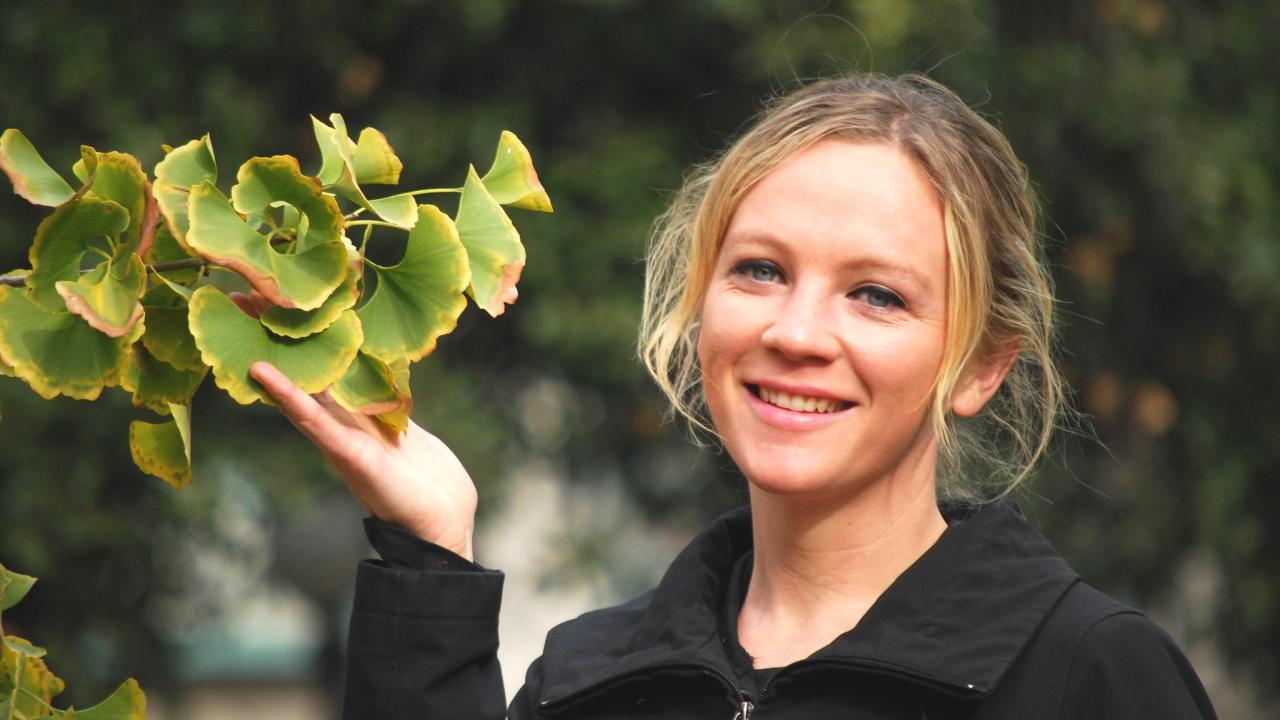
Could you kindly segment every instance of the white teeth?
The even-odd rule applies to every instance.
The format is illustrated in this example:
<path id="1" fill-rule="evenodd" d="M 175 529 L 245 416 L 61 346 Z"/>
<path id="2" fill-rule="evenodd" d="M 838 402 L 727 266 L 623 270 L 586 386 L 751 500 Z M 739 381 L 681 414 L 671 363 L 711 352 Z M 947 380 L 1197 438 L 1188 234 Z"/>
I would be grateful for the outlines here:
<path id="1" fill-rule="evenodd" d="M 844 402 L 832 399 L 794 395 L 758 386 L 759 397 L 767 403 L 789 410 L 799 412 L 820 413 L 832 413 L 843 409 L 848 405 Z"/>

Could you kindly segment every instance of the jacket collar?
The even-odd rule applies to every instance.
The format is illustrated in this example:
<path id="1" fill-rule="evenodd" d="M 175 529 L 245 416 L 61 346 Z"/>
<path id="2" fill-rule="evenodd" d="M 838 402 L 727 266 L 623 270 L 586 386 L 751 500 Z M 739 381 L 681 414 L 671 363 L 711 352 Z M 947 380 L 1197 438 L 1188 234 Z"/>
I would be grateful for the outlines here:
<path id="1" fill-rule="evenodd" d="M 1002 501 L 974 510 L 943 510 L 950 524 L 933 547 L 904 572 L 870 608 L 860 623 L 803 662 L 841 662 L 875 666 L 880 671 L 927 679 L 977 696 L 991 692 L 1071 584 L 1079 579 L 1045 538 L 1023 519 L 1013 502 Z M 541 701 L 546 704 L 593 691 L 632 674 L 662 668 L 702 667 L 731 679 L 734 673 L 721 640 L 717 618 L 733 564 L 752 547 L 750 510 L 745 508 L 723 515 L 700 532 L 677 557 L 654 590 L 622 606 L 589 613 L 550 632 L 544 654 Z"/>

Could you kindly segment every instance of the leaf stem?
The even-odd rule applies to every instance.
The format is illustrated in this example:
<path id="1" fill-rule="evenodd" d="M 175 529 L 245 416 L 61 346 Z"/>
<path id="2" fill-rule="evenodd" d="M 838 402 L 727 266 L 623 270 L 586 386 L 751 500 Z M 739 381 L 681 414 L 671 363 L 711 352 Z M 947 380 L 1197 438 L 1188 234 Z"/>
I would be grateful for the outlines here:
<path id="1" fill-rule="evenodd" d="M 426 194 L 460 193 L 463 189 L 459 187 L 457 188 L 432 188 L 416 190 L 406 193 L 411 196 Z"/>
<path id="2" fill-rule="evenodd" d="M 90 246 L 86 249 L 89 251 L 99 255 L 109 260 L 113 259 L 113 255 L 107 252 L 101 248 L 96 246 Z"/>
<path id="3" fill-rule="evenodd" d="M 394 224 L 382 221 L 370 220 L 357 220 L 346 223 L 347 227 L 362 226 L 375 226 L 386 227 L 396 229 L 404 229 Z"/>
<path id="4" fill-rule="evenodd" d="M 215 264 L 202 258 L 188 258 L 188 259 L 158 263 L 146 266 L 146 271 L 156 273 L 184 269 L 201 268 Z"/>

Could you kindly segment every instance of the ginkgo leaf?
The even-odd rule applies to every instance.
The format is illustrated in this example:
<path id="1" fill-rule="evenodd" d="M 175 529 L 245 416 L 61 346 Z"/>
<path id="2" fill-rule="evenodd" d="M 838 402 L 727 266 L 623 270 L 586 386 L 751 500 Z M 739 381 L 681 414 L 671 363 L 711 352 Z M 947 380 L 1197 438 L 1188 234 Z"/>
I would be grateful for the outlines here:
<path id="1" fill-rule="evenodd" d="M 292 156 L 253 157 L 242 165 L 237 175 L 237 183 L 232 190 L 232 203 L 236 210 L 247 215 L 265 215 L 271 206 L 282 203 L 292 206 L 306 218 L 306 232 L 299 232 L 296 253 L 318 246 L 338 241 L 342 234 L 343 216 L 335 200 L 323 192 L 319 182 L 302 174 L 296 160 Z"/>
<path id="2" fill-rule="evenodd" d="M 377 415 L 394 411 L 403 406 L 404 400 L 398 393 L 393 381 L 391 371 L 387 364 L 377 358 L 361 351 L 341 379 L 329 389 L 329 395 L 348 411 L 369 415 Z"/>
<path id="3" fill-rule="evenodd" d="M 217 384 L 238 402 L 245 404 L 261 401 L 271 404 L 269 398 L 249 376 L 249 366 L 260 360 L 269 361 L 307 393 L 317 393 L 341 379 L 354 358 L 363 338 L 360 321 L 353 310 L 346 311 L 325 330 L 301 339 L 287 339 L 271 333 L 256 319 L 245 314 L 222 292 L 209 285 L 196 291 L 190 303 L 190 327 L 205 363 L 211 366 Z"/>
<path id="4" fill-rule="evenodd" d="M 74 711 L 76 720 L 145 720 L 146 698 L 135 679 L 129 678 L 103 701 L 91 707 Z"/>
<path id="5" fill-rule="evenodd" d="M 49 310 L 65 309 L 65 302 L 56 290 L 56 282 L 79 280 L 82 257 L 86 252 L 104 237 L 115 238 L 128 227 L 129 219 L 127 211 L 115 202 L 86 196 L 56 208 L 39 226 L 29 254 L 31 271 L 24 281 L 31 290 L 33 300 Z"/>
<path id="6" fill-rule="evenodd" d="M 195 371 L 205 367 L 188 326 L 188 307 L 186 298 L 177 294 L 169 286 L 159 285 L 148 290 L 141 302 L 145 310 L 146 330 L 141 339 L 148 352 L 159 360 L 180 370 Z"/>
<path id="7" fill-rule="evenodd" d="M 15 373 L 46 400 L 61 394 L 78 399 L 95 400 L 104 387 L 117 385 L 128 363 L 127 349 L 145 331 L 145 321 L 138 321 L 129 335 L 114 339 L 90 327 L 81 317 L 66 311 L 50 311 L 32 301 L 26 294 L 12 287 L 0 286 L 0 358 L 14 369 Z"/>
<path id="8" fill-rule="evenodd" d="M 21 601 L 38 580 L 34 577 L 11 571 L 0 564 L 0 591 L 0 610 L 7 610 Z"/>
<path id="9" fill-rule="evenodd" d="M 27 138 L 17 129 L 7 129 L 0 136 L 0 168 L 8 176 L 16 194 L 36 205 L 56 207 L 71 199 L 75 192 L 69 184 L 45 162 Z"/>
<path id="10" fill-rule="evenodd" d="M 155 181 L 154 195 L 171 234 L 177 243 L 185 243 L 186 234 L 189 228 L 188 201 L 190 188 L 200 185 L 207 181 L 211 183 L 216 182 L 217 166 L 210 138 L 207 134 L 198 139 L 192 140 L 170 151 L 154 168 Z"/>
<path id="11" fill-rule="evenodd" d="M 55 284 L 56 290 L 63 298 L 69 311 L 82 317 L 93 328 L 115 339 L 128 334 L 143 316 L 143 307 L 139 301 L 145 287 L 145 268 L 140 258 L 122 243 L 116 250 L 113 258 L 100 264 L 93 270 L 74 281 L 60 281 Z"/>
<path id="12" fill-rule="evenodd" d="M 11 684 L 18 688 L 0 703 L 0 711 L 4 717 L 35 718 L 44 716 L 51 700 L 64 690 L 65 683 L 50 671 L 42 659 L 14 650 L 15 646 L 33 647 L 26 640 L 8 635 L 0 646 L 3 668 L 2 673 L 11 679 Z"/>
<path id="13" fill-rule="evenodd" d="M 171 404 L 187 404 L 195 393 L 208 371 L 208 367 L 203 364 L 193 370 L 182 370 L 160 360 L 147 350 L 144 343 L 137 343 L 131 349 L 129 365 L 121 377 L 120 387 L 133 394 L 134 406 L 147 408 L 161 415 L 167 415 Z"/>
<path id="14" fill-rule="evenodd" d="M 334 185 L 341 176 L 344 164 L 351 169 L 355 182 L 362 184 L 397 184 L 403 165 L 383 133 L 371 127 L 363 128 L 357 142 L 351 141 L 344 119 L 339 113 L 330 114 L 331 126 L 327 126 L 312 115 L 313 127 L 322 155 L 322 168 L 318 176 L 325 185 Z"/>
<path id="15" fill-rule="evenodd" d="M 398 182 L 402 164 L 382 133 L 372 128 L 365 128 L 361 133 L 358 142 L 352 142 L 341 114 L 334 113 L 330 117 L 332 128 L 312 116 L 313 128 L 322 156 L 322 166 L 319 176 L 322 183 L 353 203 L 373 212 L 385 221 L 406 229 L 411 228 L 417 217 L 416 208 L 417 204 L 412 195 L 403 193 L 383 198 L 369 199 L 360 184 L 393 184 Z"/>
<path id="16" fill-rule="evenodd" d="M 150 183 L 138 160 L 131 155 L 117 152 L 99 152 L 85 145 L 82 149 L 82 159 L 73 170 L 89 187 L 88 195 L 117 203 L 127 211 L 130 219 L 125 234 L 130 250 L 146 251 L 158 214 L 158 209 L 151 191 Z"/>
<path id="17" fill-rule="evenodd" d="M 542 212 L 553 212 L 552 204 L 536 173 L 530 153 L 513 132 L 503 130 L 493 164 L 481 179 L 487 190 L 499 203 Z"/>
<path id="18" fill-rule="evenodd" d="M 400 407 L 385 413 L 377 415 L 376 418 L 396 433 L 402 433 L 407 429 L 411 416 L 413 405 L 410 383 L 410 361 L 406 358 L 398 358 L 387 363 L 395 391 L 402 401 Z"/>
<path id="19" fill-rule="evenodd" d="M 160 423 L 132 421 L 129 428 L 130 449 L 135 464 L 145 472 L 163 480 L 176 489 L 181 490 L 191 483 L 190 421 L 188 406 L 174 403 L 170 409 L 171 421 Z"/>
<path id="20" fill-rule="evenodd" d="M 187 243 L 206 259 L 236 271 L 274 305 L 307 310 L 318 308 L 342 282 L 348 273 L 347 252 L 339 236 L 290 255 L 279 253 L 271 247 L 268 236 L 262 235 L 245 223 L 227 198 L 211 184 L 205 184 L 192 188 L 190 202 L 190 228 L 187 235 Z M 309 236 L 320 233 L 313 225 Z"/>
<path id="21" fill-rule="evenodd" d="M 404 258 L 395 266 L 383 267 L 367 261 L 376 276 L 376 286 L 369 300 L 357 310 L 365 329 L 365 351 L 386 361 L 402 358 L 417 360 L 433 350 L 439 337 L 453 330 L 467 303 L 461 293 L 470 285 L 470 271 L 466 252 L 452 221 L 436 207 L 425 205 L 418 208 L 419 219 L 408 237 Z"/>
<path id="22" fill-rule="evenodd" d="M 8 636 L 4 638 L 4 643 L 8 649 L 21 655 L 31 658 L 41 658 L 47 656 L 47 650 L 42 647 L 35 646 L 25 639 L 14 636 Z"/>
<path id="23" fill-rule="evenodd" d="M 488 193 L 476 172 L 471 166 L 462 193 L 455 222 L 459 236 L 467 252 L 471 273 L 471 284 L 467 291 L 479 307 L 494 317 L 502 314 L 506 304 L 515 302 L 517 295 L 516 286 L 525 263 L 525 251 L 515 227 L 498 202 Z"/>
<path id="24" fill-rule="evenodd" d="M 356 282 L 356 273 L 349 273 L 347 279 L 334 291 L 320 308 L 309 311 L 283 308 L 274 305 L 261 312 L 260 319 L 261 323 L 276 334 L 291 338 L 302 338 L 323 330 L 333 322 L 345 311 L 353 307 L 357 301 Z"/>

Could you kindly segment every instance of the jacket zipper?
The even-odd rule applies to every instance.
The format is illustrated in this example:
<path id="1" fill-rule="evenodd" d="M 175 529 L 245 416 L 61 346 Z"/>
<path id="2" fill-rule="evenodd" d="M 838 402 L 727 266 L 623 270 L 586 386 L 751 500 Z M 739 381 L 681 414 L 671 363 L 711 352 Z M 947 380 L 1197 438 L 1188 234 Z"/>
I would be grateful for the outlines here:
<path id="1" fill-rule="evenodd" d="M 730 688 L 736 697 L 734 705 L 735 713 L 731 720 L 749 720 L 754 710 L 754 705 L 752 697 L 736 683 L 733 679 L 711 666 L 697 663 L 674 663 L 648 668 L 648 670 L 663 669 L 696 669 L 719 679 Z M 557 712 L 563 709 L 562 703 L 572 697 L 576 699 L 584 696 L 576 692 L 574 695 L 544 701 L 540 704 L 545 711 Z M 603 689 L 603 686 L 598 686 L 587 694 L 592 695 Z"/>
<path id="2" fill-rule="evenodd" d="M 735 714 L 731 720 L 750 720 L 754 707 L 750 694 L 743 690 L 728 676 L 716 669 L 705 665 L 698 665 L 710 674 L 716 676 L 729 686 L 737 697 L 738 703 L 735 708 Z"/>
<path id="3" fill-rule="evenodd" d="M 973 683 L 961 683 L 892 663 L 865 658 L 836 659 L 832 658 L 798 663 L 788 668 L 788 674 L 806 666 L 831 665 L 855 667 L 923 681 L 959 697 L 965 697 L 977 692 Z M 777 673 L 761 687 L 761 695 L 767 694 L 768 689 L 781 673 Z"/>

